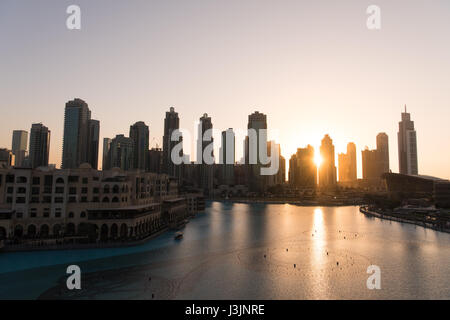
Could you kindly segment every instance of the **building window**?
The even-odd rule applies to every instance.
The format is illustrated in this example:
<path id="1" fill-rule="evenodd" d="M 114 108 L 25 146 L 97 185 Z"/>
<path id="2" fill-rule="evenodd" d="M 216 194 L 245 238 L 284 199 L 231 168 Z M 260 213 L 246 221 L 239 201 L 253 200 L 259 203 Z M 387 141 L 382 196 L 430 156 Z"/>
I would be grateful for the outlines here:
<path id="1" fill-rule="evenodd" d="M 7 189 L 7 193 L 10 194 L 12 194 L 14 190 L 14 188 L 12 187 L 8 187 Z"/>
<path id="2" fill-rule="evenodd" d="M 19 183 L 27 183 L 27 178 L 22 176 L 18 177 L 17 176 L 16 182 Z"/>
<path id="3" fill-rule="evenodd" d="M 43 199 L 43 203 L 51 203 L 52 198 L 50 197 L 52 196 L 44 196 Z"/>
<path id="4" fill-rule="evenodd" d="M 52 186 L 53 184 L 53 176 L 51 175 L 46 175 L 44 179 L 44 185 L 47 186 Z"/>
<path id="5" fill-rule="evenodd" d="M 71 183 L 77 183 L 79 180 L 79 176 L 69 176 L 68 178 L 68 182 Z M 57 180 L 57 183 L 64 183 L 64 181 L 62 182 L 58 182 Z M 60 177 L 59 179 L 61 179 Z"/>
<path id="6" fill-rule="evenodd" d="M 82 182 L 84 184 L 88 184 L 88 178 L 87 177 L 83 177 Z"/>
<path id="7" fill-rule="evenodd" d="M 86 216 L 86 212 L 82 211 L 84 212 L 81 212 L 80 217 L 81 218 L 85 218 Z"/>
<path id="8" fill-rule="evenodd" d="M 32 197 L 31 199 L 31 203 L 39 203 L 39 197 Z"/>
<path id="9" fill-rule="evenodd" d="M 57 211 L 56 213 L 55 211 L 55 216 L 56 218 L 60 218 L 61 216 L 61 212 Z"/>
<path id="10" fill-rule="evenodd" d="M 24 204 L 26 199 L 24 198 L 26 197 L 16 197 L 16 203 Z"/>
<path id="11" fill-rule="evenodd" d="M 93 197 L 92 203 L 93 202 L 99 202 L 99 197 Z"/>
<path id="12" fill-rule="evenodd" d="M 70 196 L 68 202 L 71 203 L 75 203 L 76 201 L 76 197 L 74 196 Z"/>
<path id="13" fill-rule="evenodd" d="M 12 197 L 7 197 L 6 201 L 8 204 L 12 203 Z"/>
<path id="14" fill-rule="evenodd" d="M 33 185 L 39 185 L 40 183 L 40 177 L 33 177 L 32 182 Z"/>
<path id="15" fill-rule="evenodd" d="M 69 217 L 70 218 L 74 218 L 74 213 L 73 212 L 69 212 L 68 218 Z"/>
<path id="16" fill-rule="evenodd" d="M 82 197 L 81 198 L 81 202 L 83 203 L 87 202 L 87 198 L 88 197 L 84 196 Z"/>
<path id="17" fill-rule="evenodd" d="M 93 193 L 96 194 L 100 193 L 99 192 L 99 188 L 98 187 L 94 187 L 93 189 Z"/>
<path id="18" fill-rule="evenodd" d="M 87 194 L 88 192 L 88 188 L 87 187 L 83 187 L 81 191 L 82 194 Z"/>
<path id="19" fill-rule="evenodd" d="M 23 217 L 23 213 L 21 212 L 17 212 L 16 215 L 17 218 L 20 219 Z"/>
<path id="20" fill-rule="evenodd" d="M 14 180 L 15 176 L 13 175 L 7 175 L 5 180 L 7 180 L 4 182 L 9 183 L 14 183 Z"/>
<path id="21" fill-rule="evenodd" d="M 39 195 L 40 191 L 40 188 L 38 187 L 32 187 L 32 195 Z"/>
<path id="22" fill-rule="evenodd" d="M 55 189 L 55 193 L 60 194 L 64 193 L 64 187 L 56 187 Z"/>
<path id="23" fill-rule="evenodd" d="M 60 177 L 56 179 L 56 183 L 59 184 L 64 184 L 64 179 L 61 177 Z"/>
<path id="24" fill-rule="evenodd" d="M 70 187 L 69 190 L 69 194 L 73 195 L 77 193 L 77 188 L 75 187 Z M 57 188 L 58 190 L 58 187 Z"/>
<path id="25" fill-rule="evenodd" d="M 50 214 L 50 209 L 49 208 L 45 208 L 44 211 L 43 216 L 46 218 L 48 218 Z"/>
<path id="26" fill-rule="evenodd" d="M 63 203 L 63 198 L 61 197 L 56 197 L 55 199 L 55 203 Z"/>
<path id="27" fill-rule="evenodd" d="M 26 188 L 22 187 L 18 187 L 20 188 L 17 188 L 17 193 L 20 194 L 25 194 L 26 192 Z"/>
<path id="28" fill-rule="evenodd" d="M 32 208 L 30 211 L 30 216 L 31 218 L 35 218 L 37 215 L 37 210 L 36 208 Z"/>

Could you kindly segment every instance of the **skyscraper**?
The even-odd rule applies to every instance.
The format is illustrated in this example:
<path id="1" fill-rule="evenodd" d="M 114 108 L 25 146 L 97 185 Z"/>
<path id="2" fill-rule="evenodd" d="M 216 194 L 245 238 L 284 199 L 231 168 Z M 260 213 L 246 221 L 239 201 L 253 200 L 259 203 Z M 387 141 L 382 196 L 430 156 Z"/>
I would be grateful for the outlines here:
<path id="1" fill-rule="evenodd" d="M 314 161 L 315 156 L 315 152 L 314 148 L 310 144 L 305 148 L 298 148 L 296 153 L 291 156 L 289 166 L 289 182 L 292 186 L 303 189 L 308 189 L 315 188 L 317 184 L 317 167 Z"/>
<path id="2" fill-rule="evenodd" d="M 248 135 L 245 142 L 245 155 L 246 163 L 248 166 L 249 190 L 255 192 L 260 192 L 265 191 L 266 187 L 265 180 L 265 176 L 261 176 L 261 170 L 262 164 L 260 156 L 260 146 L 264 146 L 263 152 L 266 153 L 267 140 L 267 136 L 266 132 L 267 128 L 267 116 L 264 114 L 257 111 L 248 116 Z"/>
<path id="3" fill-rule="evenodd" d="M 278 182 L 282 184 L 284 184 L 286 181 L 286 159 L 280 154 L 279 166 L 278 177 Z"/>
<path id="4" fill-rule="evenodd" d="M 198 132 L 197 151 L 197 163 L 199 163 L 200 168 L 199 181 L 198 183 L 201 188 L 203 188 L 205 194 L 208 195 L 212 192 L 214 179 L 214 170 L 213 166 L 214 162 L 213 141 L 212 132 L 213 127 L 212 122 L 210 117 L 205 113 L 199 120 Z"/>
<path id="5" fill-rule="evenodd" d="M 148 159 L 148 165 L 147 167 L 149 172 L 157 173 L 161 173 L 162 169 L 162 162 L 163 152 L 161 148 L 153 148 L 147 153 L 149 154 Z"/>
<path id="6" fill-rule="evenodd" d="M 363 179 L 368 180 L 377 179 L 381 179 L 382 174 L 381 169 L 380 154 L 378 150 L 371 150 L 366 146 L 362 153 L 362 167 Z"/>
<path id="7" fill-rule="evenodd" d="M 12 152 L 15 157 L 14 166 L 15 166 L 19 167 L 23 165 L 23 161 L 24 161 L 27 154 L 28 134 L 28 132 L 23 130 L 15 130 L 13 131 L 12 142 Z"/>
<path id="8" fill-rule="evenodd" d="M 77 98 L 67 102 L 65 107 L 64 128 L 62 167 L 63 169 L 78 168 L 80 164 L 88 162 L 94 169 L 97 169 L 98 163 L 99 122 L 91 119 L 91 113 L 86 102 Z"/>
<path id="9" fill-rule="evenodd" d="M 112 139 L 110 147 L 111 168 L 117 167 L 123 170 L 130 170 L 133 168 L 134 152 L 134 141 L 130 138 L 126 137 L 122 134 L 121 134 Z"/>
<path id="10" fill-rule="evenodd" d="M 377 149 L 371 151 L 367 146 L 362 152 L 362 159 L 363 179 L 376 179 L 380 180 L 383 174 L 389 172 L 389 154 L 388 137 L 386 133 L 379 133 L 376 138 Z"/>
<path id="11" fill-rule="evenodd" d="M 172 106 L 169 112 L 166 112 L 164 123 L 163 149 L 163 172 L 171 176 L 175 176 L 180 177 L 179 167 L 174 164 L 171 158 L 172 149 L 173 149 L 175 145 L 179 143 L 175 141 L 171 141 L 172 132 L 179 129 L 179 119 L 178 114 Z"/>
<path id="12" fill-rule="evenodd" d="M 353 182 L 357 180 L 357 171 L 356 152 L 356 148 L 355 143 L 351 142 L 347 144 L 347 154 L 342 153 L 338 155 L 339 180 L 339 182 Z"/>
<path id="13" fill-rule="evenodd" d="M 320 153 L 322 160 L 319 171 L 319 186 L 322 188 L 327 188 L 335 186 L 336 182 L 336 177 L 335 154 L 335 149 L 331 138 L 326 134 L 322 140 L 320 148 Z"/>
<path id="14" fill-rule="evenodd" d="M 406 106 L 405 104 L 405 111 L 401 115 L 401 121 L 399 122 L 398 141 L 399 167 L 400 174 L 414 175 L 418 175 L 417 143 L 416 132 L 414 128 L 414 123 L 415 122 L 411 121 L 410 113 L 407 113 Z"/>
<path id="15" fill-rule="evenodd" d="M 285 160 L 283 156 L 282 158 L 281 152 L 281 148 L 280 144 L 279 144 L 274 141 L 268 141 L 267 144 L 267 154 L 269 158 L 272 156 L 272 149 L 277 150 L 278 156 L 278 170 L 276 174 L 266 176 L 266 181 L 267 187 L 283 184 L 285 181 Z"/>
<path id="16" fill-rule="evenodd" d="M 130 126 L 130 137 L 133 141 L 134 145 L 134 152 L 133 167 L 136 169 L 145 170 L 148 163 L 149 149 L 149 128 L 144 122 L 140 121 L 135 123 L 134 125 Z"/>
<path id="17" fill-rule="evenodd" d="M 103 141 L 103 147 L 102 166 L 102 170 L 107 170 L 111 168 L 110 149 L 112 140 L 109 138 L 104 138 Z"/>
<path id="18" fill-rule="evenodd" d="M 220 162 L 222 165 L 222 177 L 225 185 L 234 185 L 234 175 L 235 153 L 235 134 L 232 128 L 230 128 L 222 132 L 222 144 L 220 150 Z"/>
<path id="19" fill-rule="evenodd" d="M 30 133 L 29 158 L 31 167 L 34 168 L 42 166 L 48 166 L 49 159 L 50 139 L 50 135 L 51 133 L 49 129 L 41 123 L 33 124 L 32 125 Z"/>
<path id="20" fill-rule="evenodd" d="M 205 163 L 212 162 L 210 158 L 204 155 L 214 156 L 213 151 L 213 142 L 212 131 L 213 127 L 211 119 L 206 112 L 199 120 L 198 132 L 197 151 L 197 163 Z M 210 146 L 206 152 L 205 151 L 208 146 Z"/>
<path id="21" fill-rule="evenodd" d="M 377 149 L 379 153 L 380 169 L 383 173 L 387 173 L 390 171 L 389 156 L 389 141 L 388 136 L 386 133 L 382 132 L 377 135 L 376 140 Z"/>
<path id="22" fill-rule="evenodd" d="M 92 168 L 97 169 L 98 167 L 99 145 L 100 126 L 100 122 L 98 120 L 94 120 L 90 119 L 88 123 L 89 127 L 88 136 L 87 153 L 88 152 L 87 156 L 87 161 L 91 166 Z"/>

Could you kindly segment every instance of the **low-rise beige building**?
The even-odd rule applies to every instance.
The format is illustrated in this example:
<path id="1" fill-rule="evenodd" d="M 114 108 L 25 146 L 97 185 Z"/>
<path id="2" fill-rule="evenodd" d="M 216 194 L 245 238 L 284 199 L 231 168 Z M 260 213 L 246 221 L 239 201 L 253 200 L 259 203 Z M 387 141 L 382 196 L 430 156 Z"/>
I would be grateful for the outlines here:
<path id="1" fill-rule="evenodd" d="M 140 240 L 176 224 L 195 212 L 196 199 L 202 199 L 201 195 L 179 195 L 177 183 L 167 175 L 138 171 L 123 171 L 117 168 L 106 171 L 93 170 L 88 164 L 83 164 L 77 169 L 55 169 L 44 167 L 35 169 L 5 168 L 0 169 L 0 240 L 6 240 L 10 243 L 30 244 L 34 242 L 59 243 L 83 243 Z"/>

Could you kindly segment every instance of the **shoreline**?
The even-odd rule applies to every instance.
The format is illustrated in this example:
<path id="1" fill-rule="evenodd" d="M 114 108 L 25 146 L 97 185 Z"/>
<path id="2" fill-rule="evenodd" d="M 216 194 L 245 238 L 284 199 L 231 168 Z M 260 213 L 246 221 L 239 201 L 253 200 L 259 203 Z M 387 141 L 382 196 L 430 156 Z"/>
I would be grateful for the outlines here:
<path id="1" fill-rule="evenodd" d="M 371 217 L 380 218 L 378 219 L 393 221 L 401 223 L 405 223 L 414 225 L 429 229 L 440 232 L 449 233 L 450 233 L 450 229 L 441 228 L 435 227 L 432 223 L 420 222 L 413 220 L 397 217 L 390 215 L 384 214 L 377 212 L 369 210 L 366 206 L 360 206 L 359 211 L 365 215 Z"/>
<path id="2" fill-rule="evenodd" d="M 208 201 L 226 202 L 235 203 L 241 203 L 250 204 L 254 203 L 259 204 L 288 204 L 303 207 L 312 207 L 316 206 L 325 207 L 332 207 L 355 206 L 360 206 L 365 205 L 361 201 L 349 202 L 340 201 L 338 202 L 317 201 L 285 200 L 275 200 L 253 199 L 208 199 Z"/>
<path id="3" fill-rule="evenodd" d="M 70 250 L 78 250 L 99 249 L 116 248 L 120 248 L 138 246 L 143 244 L 169 231 L 174 230 L 178 230 L 184 228 L 195 215 L 193 215 L 187 222 L 179 226 L 175 229 L 167 226 L 160 230 L 144 238 L 136 240 L 120 242 L 120 241 L 115 242 L 93 243 L 88 243 L 84 244 L 80 243 L 76 244 L 64 244 L 44 246 L 10 245 L 5 245 L 2 247 L 0 247 L 0 253 L 26 252 L 39 251 L 47 251 Z"/>
<path id="4" fill-rule="evenodd" d="M 63 244 L 59 245 L 39 246 L 23 246 L 17 245 L 17 247 L 13 246 L 7 245 L 0 249 L 0 252 L 6 253 L 21 252 L 44 251 L 72 250 L 104 249 L 111 248 L 117 248 L 137 246 L 145 243 L 157 237 L 170 230 L 171 229 L 167 227 L 163 229 L 144 238 L 137 240 L 125 242 L 115 242 L 76 244 Z"/>

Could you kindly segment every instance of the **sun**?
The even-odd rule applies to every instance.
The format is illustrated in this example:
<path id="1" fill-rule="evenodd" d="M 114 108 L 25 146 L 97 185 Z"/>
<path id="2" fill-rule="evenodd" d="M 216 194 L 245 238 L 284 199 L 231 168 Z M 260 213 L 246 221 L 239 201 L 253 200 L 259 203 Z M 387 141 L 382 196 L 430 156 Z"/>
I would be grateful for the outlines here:
<path id="1" fill-rule="evenodd" d="M 320 167 L 321 164 L 323 160 L 320 154 L 321 153 L 316 152 L 314 158 L 314 162 L 318 168 L 319 167 Z"/>

